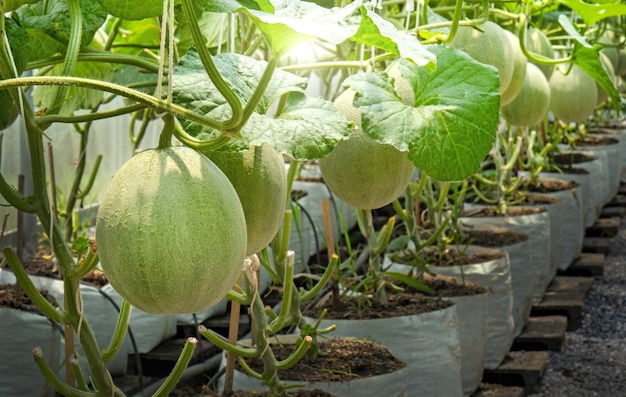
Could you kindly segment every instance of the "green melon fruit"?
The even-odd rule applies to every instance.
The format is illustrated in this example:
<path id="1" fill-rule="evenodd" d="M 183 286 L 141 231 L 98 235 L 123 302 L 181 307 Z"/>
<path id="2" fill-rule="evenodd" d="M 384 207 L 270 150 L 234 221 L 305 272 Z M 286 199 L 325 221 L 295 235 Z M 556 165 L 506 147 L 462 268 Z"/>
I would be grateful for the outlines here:
<path id="1" fill-rule="evenodd" d="M 96 220 L 96 236 L 102 268 L 111 284 L 120 295 L 138 308 L 148 313 L 161 314 L 191 313 L 204 310 L 218 303 L 235 283 L 246 255 L 246 227 L 244 213 L 235 190 L 223 172 L 205 156 L 187 147 L 144 150 L 126 162 L 114 176 L 101 203 Z"/>
<path id="2" fill-rule="evenodd" d="M 408 159 L 408 153 L 400 151 L 391 145 L 380 143 L 369 137 L 360 130 L 355 130 L 347 140 L 340 141 L 329 155 L 320 161 L 320 170 L 325 181 L 331 190 L 338 198 L 355 207 L 363 209 L 374 209 L 382 207 L 390 203 L 401 195 L 409 184 L 415 167 Z"/>
<path id="3" fill-rule="evenodd" d="M 551 95 L 550 108 L 556 118 L 566 123 L 586 121 L 596 107 L 597 93 L 596 83 L 594 79 L 577 65 L 573 65 L 569 73 L 565 75 L 568 65 L 564 65 L 561 67 L 557 67 L 549 80 Z"/>
<path id="4" fill-rule="evenodd" d="M 523 84 L 524 84 L 528 61 L 526 57 L 523 53 L 520 46 L 518 36 L 507 30 L 503 30 L 505 36 L 509 42 L 513 51 L 513 71 L 510 84 L 501 96 L 501 106 L 509 103 L 517 96 L 521 89 Z"/>
<path id="5" fill-rule="evenodd" d="M 388 75 L 394 79 L 394 88 L 396 92 L 406 106 L 415 106 L 415 95 L 411 86 L 407 80 L 402 77 L 399 67 L 400 61 L 396 60 L 387 67 L 386 71 Z"/>
<path id="6" fill-rule="evenodd" d="M 242 152 L 204 152 L 227 176 L 237 192 L 245 214 L 247 231 L 247 254 L 250 255 L 259 252 L 271 242 L 282 224 L 286 201 L 287 187 L 287 179 L 283 157 L 269 145 L 265 144 Z"/>
<path id="7" fill-rule="evenodd" d="M 599 56 L 600 60 L 611 81 L 615 84 L 616 82 L 616 77 L 614 68 L 613 64 L 609 58 L 605 53 L 601 52 L 600 51 Z M 596 106 L 608 99 L 608 95 L 604 89 L 596 82 L 597 91 L 597 95 Z"/>
<path id="8" fill-rule="evenodd" d="M 619 64 L 619 51 L 617 47 L 619 43 L 619 39 L 616 39 L 615 32 L 606 30 L 603 34 L 596 42 L 604 47 L 599 51 L 608 57 L 614 70 L 618 68 Z"/>
<path id="9" fill-rule="evenodd" d="M 526 41 L 525 41 L 527 50 L 534 53 L 542 55 L 547 58 L 551 59 L 555 59 L 555 52 L 550 41 L 543 31 L 533 27 L 529 27 L 526 32 Z M 535 63 L 544 74 L 549 81 L 554 69 L 553 65 L 542 63 Z"/>
<path id="10" fill-rule="evenodd" d="M 498 25 L 492 22 L 489 21 L 476 27 L 460 26 L 455 37 L 450 45 L 455 48 L 465 52 L 478 62 L 495 66 L 498 69 L 500 81 L 500 94 L 504 93 L 508 87 L 511 81 L 514 67 L 513 62 L 514 53 L 509 42 L 504 35 L 504 30 Z"/>
<path id="11" fill-rule="evenodd" d="M 550 104 L 550 87 L 548 81 L 542 71 L 534 64 L 527 62 L 527 69 L 524 81 L 520 91 L 514 100 L 501 108 L 502 115 L 509 124 L 517 126 L 533 126 L 540 123 L 548 112 Z"/>

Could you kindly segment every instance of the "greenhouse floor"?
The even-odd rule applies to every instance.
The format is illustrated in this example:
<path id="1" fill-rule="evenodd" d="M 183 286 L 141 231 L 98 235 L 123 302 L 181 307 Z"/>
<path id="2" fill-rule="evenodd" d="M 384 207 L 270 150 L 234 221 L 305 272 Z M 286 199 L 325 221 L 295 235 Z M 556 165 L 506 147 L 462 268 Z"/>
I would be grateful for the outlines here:
<path id="1" fill-rule="evenodd" d="M 582 308 L 580 325 L 577 329 L 566 332 L 564 343 L 560 351 L 549 351 L 549 362 L 539 381 L 539 392 L 528 396 L 537 397 L 587 397 L 592 396 L 603 397 L 626 396 L 626 216 L 626 208 L 625 204 L 626 188 L 622 185 L 619 195 L 604 209 L 604 225 L 612 229 L 603 237 L 589 237 L 586 242 L 595 247 L 604 257 L 603 272 L 597 267 L 588 274 L 593 278 Z"/>

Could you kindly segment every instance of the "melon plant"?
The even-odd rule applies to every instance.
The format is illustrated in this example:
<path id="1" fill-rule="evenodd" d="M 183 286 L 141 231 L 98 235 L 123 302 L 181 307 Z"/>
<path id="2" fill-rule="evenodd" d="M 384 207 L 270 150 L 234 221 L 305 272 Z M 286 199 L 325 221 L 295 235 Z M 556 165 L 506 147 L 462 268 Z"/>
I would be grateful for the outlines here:
<path id="1" fill-rule="evenodd" d="M 528 62 L 527 69 L 524 81 L 520 91 L 516 97 L 508 104 L 501 108 L 501 113 L 503 117 L 509 124 L 517 126 L 532 126 L 540 123 L 544 118 L 549 110 L 550 102 L 550 86 L 544 74 L 535 64 Z"/>
<path id="2" fill-rule="evenodd" d="M 239 274 L 246 255 L 246 227 L 243 209 L 235 190 L 223 172 L 205 156 L 188 147 L 169 147 L 143 151 L 133 157 L 120 168 L 111 181 L 99 208 L 96 223 L 96 236 L 102 267 L 110 283 L 121 296 L 143 311 L 156 314 L 192 313 L 206 309 L 220 301 L 234 284 Z"/>
<path id="3" fill-rule="evenodd" d="M 472 58 L 481 63 L 495 66 L 498 69 L 500 81 L 500 94 L 504 93 L 510 84 L 513 74 L 514 65 L 513 61 L 514 53 L 508 40 L 506 39 L 504 31 L 500 26 L 493 22 L 489 21 L 476 27 L 464 26 L 460 26 L 456 35 L 450 45 L 469 54 Z"/>
<path id="4" fill-rule="evenodd" d="M 400 151 L 392 145 L 381 143 L 367 136 L 358 126 L 348 139 L 339 142 L 328 156 L 320 160 L 319 165 L 324 180 L 334 194 L 340 199 L 357 208 L 368 210 L 383 207 L 399 197 L 404 191 L 409 183 L 415 167 L 408 157 L 408 152 Z M 360 111 L 353 106 L 354 90 L 348 89 L 341 94 L 335 101 L 335 106 L 342 111 L 348 120 L 360 126 Z"/>
<path id="5" fill-rule="evenodd" d="M 534 27 L 527 27 L 525 40 L 526 48 L 531 52 L 542 55 L 547 58 L 551 59 L 555 59 L 555 51 L 549 39 L 543 31 Z M 533 62 L 543 73 L 547 79 L 550 79 L 554 69 L 553 65 L 537 62 Z"/>
<path id="6" fill-rule="evenodd" d="M 581 68 L 574 64 L 566 75 L 568 65 L 566 64 L 556 68 L 549 81 L 551 95 L 550 108 L 556 118 L 567 123 L 585 121 L 592 113 L 595 108 L 598 94 L 595 80 Z"/>
<path id="7" fill-rule="evenodd" d="M 501 105 L 505 105 L 509 103 L 517 96 L 521 89 L 523 84 L 524 84 L 528 61 L 521 49 L 518 37 L 508 30 L 503 30 L 504 36 L 508 41 L 511 47 L 513 54 L 513 71 L 510 84 L 508 86 L 501 96 Z"/>
<path id="8" fill-rule="evenodd" d="M 242 152 L 203 151 L 225 174 L 235 189 L 241 202 L 245 216 L 247 232 L 247 254 L 250 255 L 259 252 L 271 242 L 282 224 L 283 214 L 285 208 L 287 189 L 287 179 L 283 157 L 269 145 L 265 144 Z"/>

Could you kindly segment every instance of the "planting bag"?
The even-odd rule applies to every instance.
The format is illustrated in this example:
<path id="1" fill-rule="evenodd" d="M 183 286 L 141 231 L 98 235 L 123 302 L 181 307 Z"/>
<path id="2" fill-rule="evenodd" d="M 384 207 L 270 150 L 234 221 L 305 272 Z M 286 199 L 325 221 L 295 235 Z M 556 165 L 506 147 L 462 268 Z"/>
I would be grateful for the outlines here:
<path id="1" fill-rule="evenodd" d="M 579 204 L 575 198 L 575 189 L 561 191 L 557 192 L 547 193 L 546 194 L 562 199 L 562 211 L 563 215 L 561 219 L 561 246 L 560 253 L 557 257 L 558 261 L 557 266 L 559 270 L 566 270 L 580 255 L 582 250 L 584 235 L 583 219 Z"/>
<path id="2" fill-rule="evenodd" d="M 429 269 L 436 274 L 460 278 L 474 282 L 488 289 L 487 300 L 487 313 L 482 313 L 480 305 L 466 306 L 462 299 L 450 298 L 457 303 L 457 316 L 461 338 L 462 358 L 466 354 L 464 338 L 465 333 L 472 330 L 463 326 L 465 316 L 480 317 L 486 316 L 486 342 L 484 346 L 484 367 L 490 369 L 496 368 L 503 360 L 509 351 L 513 341 L 514 320 L 513 315 L 513 296 L 511 278 L 511 273 L 508 255 L 505 251 L 504 255 L 500 258 L 482 263 L 459 266 L 433 266 Z M 486 253 L 493 253 L 499 250 L 475 246 L 469 246 L 463 251 L 469 254 Z M 464 378 L 469 375 L 467 366 L 463 366 L 463 374 Z M 477 375 L 479 382 L 482 377 L 482 368 Z M 472 349 L 480 349 L 479 345 Z"/>
<path id="3" fill-rule="evenodd" d="M 590 226 L 597 220 L 600 214 L 602 207 L 611 200 L 611 175 L 609 168 L 608 152 L 604 150 L 599 150 L 595 147 L 577 147 L 576 151 L 592 156 L 596 159 L 590 162 L 576 163 L 575 167 L 586 169 L 591 175 L 591 192 L 596 191 L 598 196 L 595 209 L 597 213 Z M 566 145 L 561 144 L 559 147 L 563 153 L 568 149 Z"/>
<path id="4" fill-rule="evenodd" d="M 326 319 L 322 320 L 320 325 L 322 329 L 335 324 L 337 329 L 331 335 L 336 336 L 349 336 L 369 339 L 385 345 L 394 356 L 407 363 L 409 382 L 409 396 L 419 395 L 430 396 L 462 396 L 461 369 L 461 349 L 455 304 L 447 308 L 420 314 L 390 318 L 356 320 Z M 388 394 L 384 392 L 378 396 Z"/>
<path id="5" fill-rule="evenodd" d="M 35 347 L 40 347 L 50 368 L 60 376 L 64 373 L 62 369 L 64 347 L 62 342 L 63 336 L 59 328 L 43 315 L 7 307 L 0 307 L 0 322 L 2 329 L 0 333 L 0 350 L 2 357 L 0 361 L 0 396 L 40 396 L 51 397 L 55 395 L 55 391 L 45 380 L 35 363 L 32 352 Z M 15 278 L 12 272 L 0 269 L 0 284 L 15 284 Z"/>
<path id="6" fill-rule="evenodd" d="M 102 294 L 96 286 L 89 284 L 81 284 L 80 289 L 83 306 L 84 316 L 89 323 L 96 337 L 100 349 L 106 349 L 110 341 L 116 325 L 118 317 L 118 311 L 112 303 Z M 47 290 L 62 306 L 64 301 L 64 285 L 63 281 L 46 277 L 30 276 L 36 287 Z M 113 376 L 126 374 L 127 370 L 128 356 L 131 346 L 129 342 L 125 342 L 117 355 L 107 366 L 110 372 Z M 84 352 L 80 346 L 78 338 L 76 338 L 76 353 L 79 359 L 79 363 L 85 377 L 89 376 L 90 372 Z"/>
<path id="7" fill-rule="evenodd" d="M 365 378 L 355 378 L 354 380 L 342 382 L 305 382 L 305 386 L 301 388 L 306 390 L 319 389 L 343 397 L 378 397 L 382 396 L 399 397 L 409 397 L 413 395 L 408 389 L 408 380 L 409 372 L 407 366 L 397 371 L 391 373 Z M 262 391 L 267 389 L 260 380 L 254 378 L 243 372 L 235 370 L 233 378 L 233 391 L 238 389 Z M 280 343 L 294 343 L 294 340 L 300 335 L 277 335 L 271 338 Z M 222 376 L 219 381 L 218 388 L 223 391 L 224 383 L 224 377 Z M 243 340 L 237 344 L 250 347 L 250 340 Z M 220 368 L 224 368 L 226 364 L 225 354 L 223 353 Z M 286 383 L 303 383 L 301 382 L 293 382 L 280 378 Z"/>
<path id="8" fill-rule="evenodd" d="M 494 226 L 507 227 L 512 230 L 529 235 L 528 243 L 529 261 L 522 265 L 528 268 L 524 275 L 530 284 L 532 293 L 531 297 L 542 296 L 548 283 L 548 278 L 551 273 L 550 252 L 551 248 L 550 241 L 550 220 L 547 210 L 536 213 L 524 215 L 490 216 L 465 216 L 460 218 L 460 222 L 465 225 L 470 226 L 490 225 Z M 516 276 L 513 266 L 511 268 L 513 279 Z"/>

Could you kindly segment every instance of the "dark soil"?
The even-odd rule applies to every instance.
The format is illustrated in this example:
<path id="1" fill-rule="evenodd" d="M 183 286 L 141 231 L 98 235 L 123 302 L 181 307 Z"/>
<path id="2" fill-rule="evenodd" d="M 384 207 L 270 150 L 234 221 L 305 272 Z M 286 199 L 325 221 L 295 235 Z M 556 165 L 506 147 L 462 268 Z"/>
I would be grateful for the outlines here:
<path id="1" fill-rule="evenodd" d="M 466 243 L 491 248 L 502 247 L 517 244 L 522 242 L 528 240 L 529 236 L 523 233 L 516 232 L 503 228 L 497 228 L 497 230 L 482 230 L 478 229 L 466 230 L 464 232 L 467 237 Z"/>
<path id="2" fill-rule="evenodd" d="M 558 153 L 553 156 L 553 161 L 560 167 L 571 167 L 576 169 L 578 168 L 572 167 L 576 164 L 587 162 L 595 160 L 595 157 L 585 154 L 578 152 L 565 152 L 563 153 Z"/>
<path id="3" fill-rule="evenodd" d="M 41 248 L 40 250 L 31 254 L 21 262 L 25 270 L 29 275 L 47 277 L 57 279 L 62 279 L 61 268 L 53 261 L 52 256 L 49 252 Z M 92 284 L 98 287 L 102 287 L 109 282 L 103 272 L 97 269 L 94 269 L 82 278 L 81 280 Z"/>
<path id="4" fill-rule="evenodd" d="M 480 208 L 472 209 L 463 212 L 462 216 L 469 217 L 486 217 L 505 216 L 498 212 L 497 207 L 491 206 L 488 206 Z M 541 213 L 547 211 L 544 209 L 535 207 L 525 206 L 512 206 L 507 209 L 506 216 L 513 216 L 532 215 Z"/>
<path id="5" fill-rule="evenodd" d="M 374 299 L 356 298 L 350 299 L 344 296 L 341 300 L 341 307 L 336 308 L 331 304 L 330 299 L 325 303 L 303 310 L 303 315 L 313 318 L 318 318 L 321 314 L 323 309 L 327 310 L 326 319 L 368 319 L 398 317 L 402 316 L 420 314 L 443 309 L 449 307 L 453 303 L 437 298 L 429 297 L 420 293 L 406 292 L 388 293 L 389 304 L 384 304 Z"/>
<path id="6" fill-rule="evenodd" d="M 9 307 L 29 312 L 44 314 L 38 307 L 34 305 L 31 299 L 22 291 L 22 297 L 18 298 L 15 284 L 0 284 L 0 306 L 5 307 Z M 55 306 L 59 306 L 58 305 L 54 297 L 45 290 L 39 290 L 47 300 Z"/>
<path id="7" fill-rule="evenodd" d="M 574 181 L 567 181 L 559 179 L 549 178 L 540 178 L 537 184 L 529 184 L 528 187 L 531 192 L 540 193 L 550 193 L 573 189 L 577 187 L 578 183 Z"/>
<path id="8" fill-rule="evenodd" d="M 390 373 L 403 368 L 407 365 L 396 359 L 384 346 L 368 340 L 351 338 L 332 338 L 323 340 L 319 344 L 319 350 L 322 354 L 315 357 L 305 356 L 300 362 L 290 369 L 280 372 L 281 380 L 317 382 L 340 382 Z M 283 360 L 293 353 L 294 346 L 285 344 L 273 344 L 272 349 L 278 360 Z M 247 362 L 257 372 L 263 372 L 262 360 L 258 359 L 252 359 Z"/>

